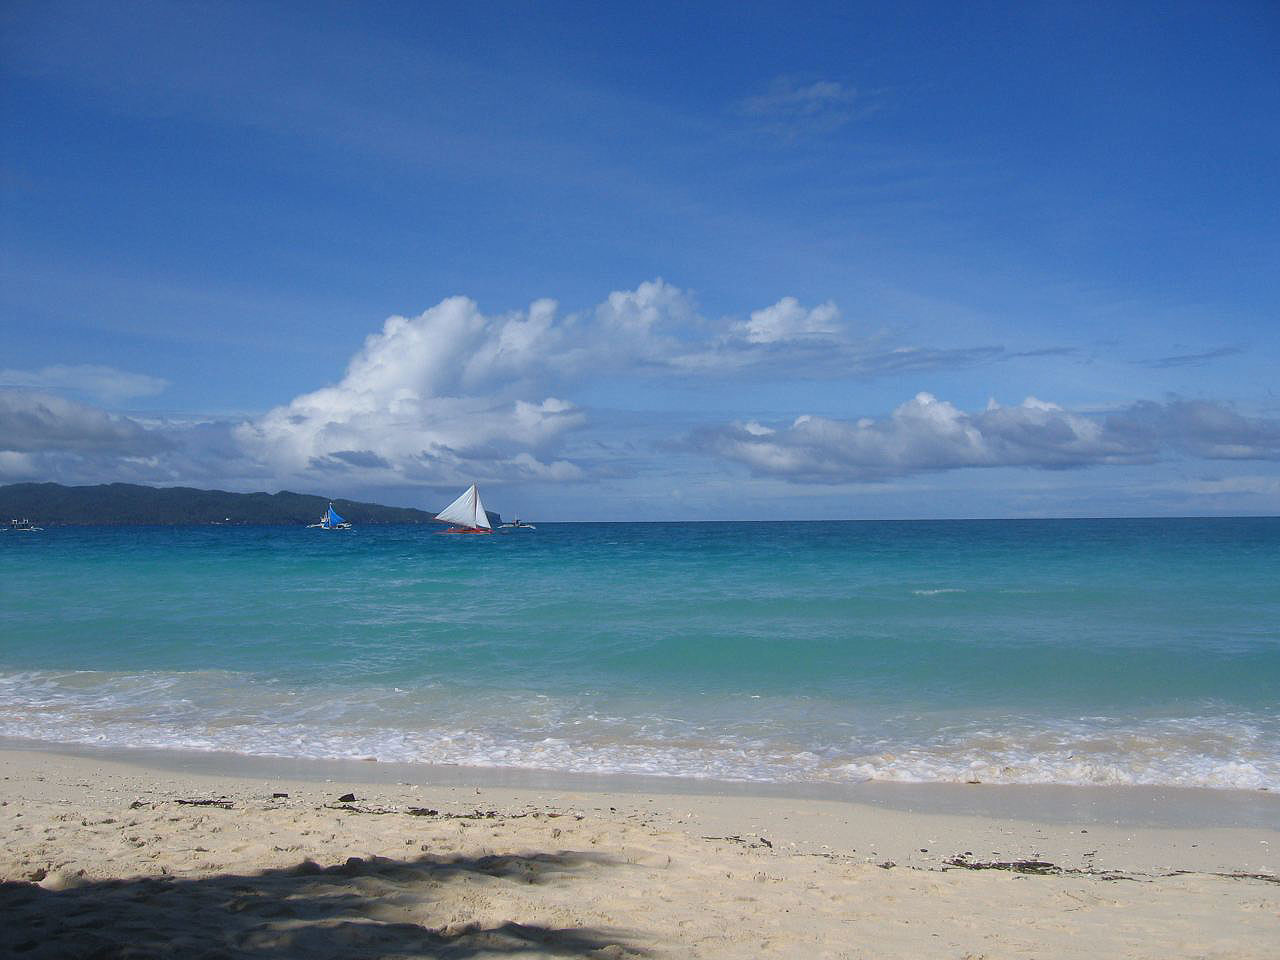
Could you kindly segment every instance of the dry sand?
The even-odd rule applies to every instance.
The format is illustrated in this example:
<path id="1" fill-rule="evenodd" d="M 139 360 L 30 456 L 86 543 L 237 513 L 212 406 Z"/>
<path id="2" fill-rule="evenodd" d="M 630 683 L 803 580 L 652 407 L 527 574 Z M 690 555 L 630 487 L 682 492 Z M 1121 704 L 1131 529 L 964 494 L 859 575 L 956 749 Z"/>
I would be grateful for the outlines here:
<path id="1" fill-rule="evenodd" d="M 115 755 L 0 750 L 0 957 L 504 957 L 1216 957 L 1280 957 L 1280 797 L 1192 791 L 1071 791 L 987 787 L 905 791 L 873 785 L 845 800 L 715 791 L 709 783 L 680 792 L 571 791 L 497 785 L 479 774 L 389 771 L 379 764 L 314 765 L 303 779 L 295 765 L 256 761 L 231 771 L 195 761 L 143 766 Z"/>

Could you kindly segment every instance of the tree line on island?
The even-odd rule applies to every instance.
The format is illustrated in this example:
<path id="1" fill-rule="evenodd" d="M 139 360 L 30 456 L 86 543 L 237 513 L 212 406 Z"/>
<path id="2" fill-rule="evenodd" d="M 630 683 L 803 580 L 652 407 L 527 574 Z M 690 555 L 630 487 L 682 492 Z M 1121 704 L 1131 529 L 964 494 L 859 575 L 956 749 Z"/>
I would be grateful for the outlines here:
<path id="1" fill-rule="evenodd" d="M 335 510 L 353 524 L 415 524 L 433 521 L 435 514 L 427 511 L 282 491 L 275 493 L 237 493 L 181 487 L 153 487 L 122 483 L 83 486 L 70 486 L 54 483 L 19 483 L 0 487 L 0 519 L 26 518 L 44 525 L 302 525 L 315 523 L 331 502 Z M 494 527 L 501 523 L 501 516 L 486 510 Z"/>

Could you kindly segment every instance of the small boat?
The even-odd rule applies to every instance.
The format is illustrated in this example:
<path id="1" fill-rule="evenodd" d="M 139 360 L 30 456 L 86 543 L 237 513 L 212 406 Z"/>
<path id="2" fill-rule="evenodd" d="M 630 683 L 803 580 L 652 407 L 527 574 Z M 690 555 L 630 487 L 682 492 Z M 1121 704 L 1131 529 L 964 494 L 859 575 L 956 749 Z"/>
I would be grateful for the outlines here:
<path id="1" fill-rule="evenodd" d="M 517 516 L 510 522 L 501 524 L 500 529 L 524 529 L 533 530 L 537 527 L 530 523 L 523 521 Z"/>
<path id="2" fill-rule="evenodd" d="M 44 528 L 32 524 L 28 519 L 24 518 L 22 520 L 12 519 L 7 529 L 13 532 L 42 532 Z"/>
<path id="3" fill-rule="evenodd" d="M 455 500 L 442 510 L 437 513 L 435 519 L 451 525 L 449 529 L 437 532 L 444 534 L 491 534 L 493 531 L 476 485 L 473 484 Z"/>
<path id="4" fill-rule="evenodd" d="M 308 525 L 308 529 L 315 528 L 327 530 L 350 530 L 352 527 L 351 523 L 345 520 L 334 510 L 332 502 L 330 502 L 327 509 L 322 515 L 318 523 Z"/>

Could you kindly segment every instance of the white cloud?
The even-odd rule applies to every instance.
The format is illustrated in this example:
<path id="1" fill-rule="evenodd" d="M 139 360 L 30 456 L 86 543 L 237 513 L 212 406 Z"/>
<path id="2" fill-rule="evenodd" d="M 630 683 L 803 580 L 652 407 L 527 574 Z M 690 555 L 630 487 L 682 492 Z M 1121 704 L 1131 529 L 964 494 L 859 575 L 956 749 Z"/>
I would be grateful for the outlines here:
<path id="1" fill-rule="evenodd" d="M 755 473 L 803 482 L 848 482 L 960 468 L 1021 466 L 1051 469 L 1094 465 L 1148 463 L 1175 452 L 1208 459 L 1280 460 L 1280 421 L 1244 417 L 1222 406 L 1202 401 L 1174 400 L 1164 404 L 1144 402 L 1101 417 L 1075 413 L 1030 397 L 1016 407 L 1004 407 L 992 401 L 983 412 L 968 413 L 927 393 L 920 393 L 882 419 L 838 420 L 813 416 L 799 416 L 790 425 L 772 429 L 753 422 L 725 426 L 696 434 L 693 441 L 700 448 L 722 458 L 744 464 Z"/>
<path id="2" fill-rule="evenodd" d="M 563 433 L 582 424 L 585 415 L 571 403 L 550 395 L 532 399 L 519 396 L 553 369 L 564 332 L 553 301 L 536 301 L 527 312 L 488 318 L 470 298 L 452 297 L 416 317 L 393 316 L 363 343 L 338 384 L 308 393 L 236 428 L 234 436 L 243 449 L 279 477 L 297 477 L 316 469 L 343 470 L 373 482 L 413 481 L 449 484 L 470 478 L 564 478 L 575 474 L 576 466 L 554 458 L 554 448 Z"/>
<path id="3" fill-rule="evenodd" d="M 793 297 L 784 297 L 772 306 L 752 312 L 749 320 L 734 329 L 746 342 L 754 344 L 767 344 L 809 338 L 831 338 L 841 333 L 840 313 L 834 302 L 829 301 L 811 309 L 806 309 Z"/>
<path id="4" fill-rule="evenodd" d="M 168 387 L 168 381 L 157 377 L 125 371 L 102 365 L 51 365 L 35 370 L 0 369 L 0 387 L 16 387 L 47 391 L 64 391 L 77 394 L 110 404 L 134 398 L 157 395 Z"/>
<path id="5" fill-rule="evenodd" d="M 595 309 L 596 318 L 605 330 L 612 333 L 635 334 L 644 337 L 660 335 L 663 329 L 693 319 L 695 315 L 693 303 L 686 293 L 658 278 L 641 283 L 634 291 L 614 291 Z"/>
<path id="6" fill-rule="evenodd" d="M 583 375 L 607 371 L 632 370 L 639 373 L 671 369 L 674 360 L 691 349 L 689 337 L 701 323 L 692 295 L 658 278 L 641 284 L 633 291 L 613 291 L 589 316 L 573 324 L 573 334 L 581 345 L 574 355 L 573 373 Z"/>

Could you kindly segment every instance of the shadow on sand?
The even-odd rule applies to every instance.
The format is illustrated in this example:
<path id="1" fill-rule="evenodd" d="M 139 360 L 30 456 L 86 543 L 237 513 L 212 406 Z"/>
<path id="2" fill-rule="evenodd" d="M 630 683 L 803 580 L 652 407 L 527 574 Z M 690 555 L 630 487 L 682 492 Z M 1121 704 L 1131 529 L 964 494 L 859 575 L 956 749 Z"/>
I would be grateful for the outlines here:
<path id="1" fill-rule="evenodd" d="M 613 865 L 610 859 L 572 852 L 474 858 L 421 858 L 411 861 L 353 858 L 343 865 L 323 869 L 312 862 L 250 875 L 225 874 L 199 878 L 148 877 L 81 883 L 55 892 L 30 883 L 0 882 L 0 957 L 124 960 L 179 957 L 195 960 L 406 957 L 455 958 L 518 956 L 579 957 L 646 957 L 625 932 L 599 928 L 538 926 L 509 921 L 491 926 L 431 915 L 444 885 L 474 887 L 476 899 L 494 895 L 492 880 L 537 884 L 584 869 Z M 451 909 L 458 910 L 458 891 L 450 891 Z"/>

